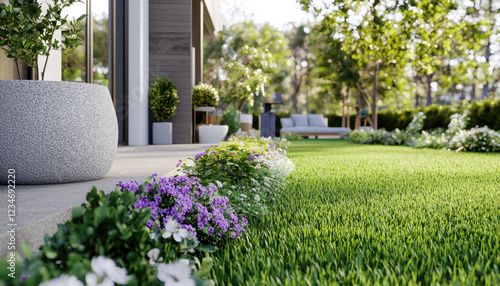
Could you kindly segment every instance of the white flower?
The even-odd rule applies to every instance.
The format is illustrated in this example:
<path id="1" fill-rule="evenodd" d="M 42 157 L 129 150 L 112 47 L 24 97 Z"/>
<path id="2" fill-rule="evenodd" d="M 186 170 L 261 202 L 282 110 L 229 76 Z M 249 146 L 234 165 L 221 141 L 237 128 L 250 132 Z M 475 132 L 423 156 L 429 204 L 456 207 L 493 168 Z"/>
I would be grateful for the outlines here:
<path id="1" fill-rule="evenodd" d="M 190 263 L 188 259 L 180 259 L 178 262 L 183 265 L 188 266 L 190 265 Z"/>
<path id="2" fill-rule="evenodd" d="M 222 188 L 223 186 L 223 185 L 220 181 L 216 180 L 216 185 L 217 183 L 218 188 Z"/>
<path id="3" fill-rule="evenodd" d="M 93 257 L 91 261 L 91 266 L 94 273 L 88 273 L 86 276 L 86 280 L 87 284 L 91 286 L 96 285 L 114 285 L 114 283 L 122 284 L 126 284 L 128 281 L 127 270 L 116 266 L 115 262 L 111 259 L 105 257 L 105 256 Z M 99 280 L 102 280 L 102 282 L 98 284 Z"/>
<path id="4" fill-rule="evenodd" d="M 112 281 L 107 277 L 98 277 L 95 273 L 89 272 L 91 273 L 87 273 L 85 279 L 88 286 L 113 286 L 116 284 Z"/>
<path id="5" fill-rule="evenodd" d="M 52 279 L 39 284 L 39 286 L 83 286 L 85 285 L 74 276 L 70 276 L 66 274 L 63 274 L 60 276 Z"/>
<path id="6" fill-rule="evenodd" d="M 178 242 L 181 242 L 183 238 L 187 238 L 189 235 L 189 233 L 187 229 L 180 228 L 180 227 L 175 219 L 171 218 L 169 218 L 165 227 L 166 231 L 163 233 L 162 237 L 164 238 L 168 238 L 172 236 L 173 235 L 174 240 Z"/>
<path id="7" fill-rule="evenodd" d="M 191 268 L 178 262 L 174 263 L 158 265 L 158 271 L 157 278 L 161 281 L 165 283 L 164 286 L 195 286 L 196 284 L 194 280 L 190 278 L 191 272 Z"/>
<path id="8" fill-rule="evenodd" d="M 158 248 L 155 248 L 148 251 L 147 255 L 150 259 L 149 261 L 151 265 L 154 265 L 155 263 L 158 259 L 160 252 Z M 161 257 L 160 261 L 164 260 Z"/>

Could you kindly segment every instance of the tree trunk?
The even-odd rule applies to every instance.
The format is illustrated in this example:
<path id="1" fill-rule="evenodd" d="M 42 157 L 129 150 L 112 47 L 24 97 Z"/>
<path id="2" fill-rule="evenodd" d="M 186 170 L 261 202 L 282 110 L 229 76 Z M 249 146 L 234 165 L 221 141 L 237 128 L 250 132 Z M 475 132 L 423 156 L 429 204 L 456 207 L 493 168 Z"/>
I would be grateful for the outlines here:
<path id="1" fill-rule="evenodd" d="M 481 94 L 481 99 L 485 99 L 488 97 L 489 89 L 489 81 L 486 81 L 483 86 L 482 95 Z M 490 63 L 490 58 L 491 54 L 490 47 L 490 41 L 488 38 L 488 42 L 485 55 L 486 63 Z M 491 2 L 490 0 L 490 4 L 491 6 Z"/>
<path id="2" fill-rule="evenodd" d="M 426 75 L 427 83 L 427 104 L 425 105 L 430 106 L 432 103 L 432 93 L 431 86 L 432 78 L 434 74 L 433 72 L 432 74 L 428 75 Z"/>
<path id="3" fill-rule="evenodd" d="M 298 97 L 299 91 L 297 90 L 295 90 L 292 96 L 293 110 L 296 112 L 294 113 L 299 113 L 298 104 Z"/>
<path id="4" fill-rule="evenodd" d="M 476 84 L 474 84 L 476 83 L 472 84 L 472 91 L 471 95 L 470 102 L 474 101 L 476 98 Z"/>
<path id="5" fill-rule="evenodd" d="M 372 111 L 372 120 L 373 126 L 372 126 L 376 131 L 378 128 L 377 104 L 378 86 L 378 80 L 379 66 L 379 62 L 377 61 L 375 65 L 374 80 L 374 85 L 372 97 L 372 103 L 371 107 Z"/>
<path id="6" fill-rule="evenodd" d="M 490 64 L 491 50 L 491 42 L 490 38 L 488 38 L 488 42 L 486 47 L 486 51 L 485 55 L 486 63 Z M 481 99 L 485 99 L 488 97 L 489 89 L 489 82 L 488 80 L 484 82 L 481 98 Z M 495 15 L 493 15 L 492 8 L 493 0 L 489 0 L 489 17 L 492 17 L 494 20 Z"/>
<path id="7" fill-rule="evenodd" d="M 418 107 L 420 104 L 420 96 L 417 91 L 416 93 L 415 91 L 415 107 Z"/>
<path id="8" fill-rule="evenodd" d="M 351 102 L 349 97 L 350 91 L 350 89 L 348 89 L 348 93 L 346 97 L 347 99 L 346 117 L 346 127 L 349 128 L 350 128 L 350 102 Z"/>
<path id="9" fill-rule="evenodd" d="M 346 125 L 346 117 L 345 119 L 346 111 L 345 113 L 346 105 L 346 98 L 343 94 L 342 97 L 342 120 L 341 127 L 343 127 L 343 129 Z"/>

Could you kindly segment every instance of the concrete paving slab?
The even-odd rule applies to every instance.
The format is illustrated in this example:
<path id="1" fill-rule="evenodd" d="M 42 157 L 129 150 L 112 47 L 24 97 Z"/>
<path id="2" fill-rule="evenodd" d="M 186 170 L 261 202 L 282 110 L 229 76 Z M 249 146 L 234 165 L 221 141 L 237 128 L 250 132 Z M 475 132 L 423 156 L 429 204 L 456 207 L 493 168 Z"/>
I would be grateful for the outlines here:
<path id="1" fill-rule="evenodd" d="M 122 146 L 118 148 L 114 163 L 107 175 L 99 180 L 88 182 L 47 185 L 17 185 L 15 203 L 15 226 L 9 226 L 7 186 L 0 184 L 0 255 L 4 256 L 7 252 L 8 238 L 7 231 L 12 227 L 16 227 L 16 245 L 20 246 L 23 241 L 29 244 L 32 250 L 36 250 L 43 242 L 43 238 L 46 233 L 53 234 L 57 229 L 57 223 L 63 223 L 71 217 L 71 211 L 72 207 L 80 205 L 86 200 L 86 194 L 95 186 L 100 190 L 109 191 L 113 190 L 119 181 L 128 181 L 134 179 L 141 183 L 149 176 L 154 173 L 164 176 L 170 176 L 176 173 L 176 166 L 179 159 L 185 159 L 218 144 L 180 144 L 178 145 Z"/>

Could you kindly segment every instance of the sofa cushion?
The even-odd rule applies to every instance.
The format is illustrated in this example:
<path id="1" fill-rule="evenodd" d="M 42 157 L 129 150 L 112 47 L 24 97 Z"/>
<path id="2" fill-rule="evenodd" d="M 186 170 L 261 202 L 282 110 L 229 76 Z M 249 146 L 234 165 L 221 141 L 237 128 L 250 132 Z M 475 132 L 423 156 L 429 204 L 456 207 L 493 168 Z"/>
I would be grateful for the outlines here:
<path id="1" fill-rule="evenodd" d="M 326 127 L 324 120 L 324 116 L 321 114 L 309 114 L 308 116 L 308 120 L 309 126 Z"/>
<path id="2" fill-rule="evenodd" d="M 294 126 L 294 122 L 293 122 L 292 118 L 282 118 L 280 119 L 281 123 L 281 126 L 284 127 L 292 127 Z"/>
<path id="3" fill-rule="evenodd" d="M 351 128 L 331 127 L 326 127 L 308 126 L 309 127 L 300 126 L 298 127 L 296 126 L 292 127 L 288 127 L 280 129 L 280 133 L 286 132 L 297 133 L 308 133 L 329 134 L 343 134 L 351 132 Z"/>
<path id="4" fill-rule="evenodd" d="M 299 114 L 291 114 L 291 117 L 293 121 L 295 127 L 296 126 L 309 126 L 308 122 L 308 118 L 307 115 Z"/>

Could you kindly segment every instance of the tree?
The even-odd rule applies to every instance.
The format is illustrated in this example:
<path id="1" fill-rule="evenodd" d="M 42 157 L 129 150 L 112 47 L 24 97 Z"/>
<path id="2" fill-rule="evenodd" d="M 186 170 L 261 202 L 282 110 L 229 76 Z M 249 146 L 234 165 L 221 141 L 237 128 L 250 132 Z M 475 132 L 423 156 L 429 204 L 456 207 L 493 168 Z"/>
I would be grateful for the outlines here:
<path id="1" fill-rule="evenodd" d="M 292 64 L 291 69 L 292 97 L 292 102 L 294 113 L 301 113 L 298 104 L 298 97 L 306 82 L 314 66 L 313 59 L 314 57 L 310 50 L 311 49 L 309 36 L 308 35 L 310 28 L 304 25 L 300 25 L 297 27 L 294 26 L 288 33 L 289 43 L 289 47 L 291 50 L 291 54 Z"/>
<path id="2" fill-rule="evenodd" d="M 225 70 L 225 68 L 231 68 L 232 72 L 239 71 L 235 74 L 243 75 L 244 71 L 240 65 L 247 66 L 252 73 L 260 69 L 263 75 L 267 77 L 266 83 L 264 90 L 260 89 L 254 95 L 263 95 L 278 92 L 284 92 L 284 87 L 283 82 L 289 73 L 288 65 L 290 52 L 287 46 L 288 42 L 281 32 L 277 31 L 269 25 L 259 26 L 250 21 L 227 27 L 220 31 L 215 38 L 205 42 L 205 47 L 204 52 L 205 56 L 204 77 L 207 82 L 218 88 L 228 88 L 230 84 L 224 83 L 229 76 L 236 80 L 235 76 Z M 254 74 L 262 79 L 261 75 Z M 221 98 L 225 94 L 221 92 Z"/>

